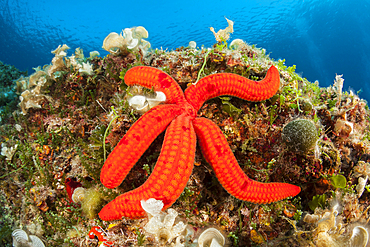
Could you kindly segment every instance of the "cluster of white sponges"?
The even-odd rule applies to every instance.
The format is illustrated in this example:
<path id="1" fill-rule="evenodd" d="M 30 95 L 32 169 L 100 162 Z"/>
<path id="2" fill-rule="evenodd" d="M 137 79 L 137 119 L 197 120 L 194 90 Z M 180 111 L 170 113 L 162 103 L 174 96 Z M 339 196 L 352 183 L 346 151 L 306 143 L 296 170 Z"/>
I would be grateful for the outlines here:
<path id="1" fill-rule="evenodd" d="M 42 103 L 46 101 L 52 103 L 53 99 L 49 96 L 45 94 L 45 90 L 53 81 L 62 76 L 62 72 L 72 68 L 80 74 L 83 75 L 94 75 L 93 65 L 89 63 L 88 59 L 91 59 L 100 54 L 96 51 L 90 52 L 90 57 L 85 59 L 82 49 L 77 48 L 74 55 L 67 57 L 67 53 L 66 50 L 70 49 L 65 43 L 63 46 L 59 45 L 55 50 L 51 52 L 55 55 L 52 61 L 51 65 L 46 65 L 42 68 L 40 67 L 34 68 L 35 72 L 29 77 L 20 77 L 16 82 L 16 89 L 20 96 L 20 105 L 23 115 L 26 115 L 29 108 L 41 108 Z"/>
<path id="2" fill-rule="evenodd" d="M 112 32 L 104 39 L 103 44 L 103 48 L 107 51 L 114 55 L 124 54 L 129 50 L 136 50 L 140 49 L 144 54 L 150 47 L 150 43 L 143 38 L 148 38 L 148 32 L 144 27 L 140 26 L 139 27 L 127 28 L 123 29 L 121 33 Z"/>
<path id="3" fill-rule="evenodd" d="M 154 236 L 157 242 L 163 242 L 170 244 L 174 239 L 175 243 L 170 246 L 179 247 L 187 246 L 192 247 L 223 247 L 225 244 L 225 239 L 220 231 L 214 228 L 209 228 L 202 232 L 192 243 L 188 243 L 188 240 L 194 236 L 194 230 L 183 222 L 177 219 L 178 214 L 176 210 L 169 208 L 166 213 L 162 211 L 164 205 L 162 201 L 151 198 L 150 199 L 141 201 L 142 208 L 148 213 L 149 221 L 144 228 L 145 232 Z"/>
<path id="4" fill-rule="evenodd" d="M 180 221 L 175 224 L 176 218 L 179 214 L 173 209 L 168 209 L 166 213 L 161 211 L 164 205 L 162 201 L 151 198 L 150 199 L 141 201 L 141 205 L 144 210 L 148 213 L 149 218 L 149 222 L 145 225 L 144 230 L 148 233 L 154 235 L 156 241 L 160 242 L 161 240 L 170 243 L 176 238 L 176 247 L 185 246 L 181 242 L 181 234 L 186 228 L 186 224 L 182 221 Z"/>
<path id="5" fill-rule="evenodd" d="M 1 155 L 6 157 L 6 160 L 11 160 L 16 150 L 18 145 L 16 144 L 12 147 L 7 147 L 5 143 L 2 143 L 1 146 Z"/>
<path id="6" fill-rule="evenodd" d="M 330 209 L 323 210 L 317 207 L 314 214 L 308 214 L 304 217 L 303 221 L 307 223 L 314 224 L 317 226 L 313 234 L 313 242 L 316 246 L 320 247 L 333 246 L 338 247 L 353 246 L 364 247 L 368 244 L 369 236 L 368 229 L 358 224 L 353 224 L 349 225 L 341 223 L 341 219 L 338 215 L 339 205 L 337 204 L 332 207 L 331 211 Z"/>
<path id="7" fill-rule="evenodd" d="M 65 44 L 62 46 L 58 45 L 58 48 L 51 52 L 56 55 L 52 60 L 52 65 L 48 69 L 48 75 L 54 79 L 58 77 L 59 73 L 55 72 L 63 71 L 71 67 L 76 70 L 81 74 L 90 75 L 94 75 L 93 66 L 85 58 L 82 49 L 76 47 L 75 54 L 69 57 L 66 57 L 67 53 L 64 51 L 70 48 Z M 89 59 L 95 58 L 93 57 L 100 55 L 98 51 L 89 52 L 91 53 Z"/>

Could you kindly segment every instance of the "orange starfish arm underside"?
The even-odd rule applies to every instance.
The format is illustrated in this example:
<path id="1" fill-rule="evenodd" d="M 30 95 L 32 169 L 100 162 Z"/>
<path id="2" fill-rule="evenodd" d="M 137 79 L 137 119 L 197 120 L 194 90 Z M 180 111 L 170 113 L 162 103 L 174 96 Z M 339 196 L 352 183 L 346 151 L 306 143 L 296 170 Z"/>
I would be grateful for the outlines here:
<path id="1" fill-rule="evenodd" d="M 176 105 L 160 105 L 154 108 L 153 108 L 137 120 L 120 141 L 108 157 L 101 171 L 101 177 L 100 177 L 102 184 L 108 188 L 114 188 L 121 184 L 129 172 L 142 155 L 158 135 L 163 132 L 173 119 L 180 114 L 180 107 Z"/>
<path id="2" fill-rule="evenodd" d="M 137 218 L 145 216 L 145 212 L 141 207 L 140 201 L 151 198 L 155 198 L 163 201 L 165 209 L 171 206 L 177 199 L 183 191 L 192 172 L 194 161 L 196 145 L 196 136 L 191 122 L 189 117 L 184 114 L 175 118 L 167 128 L 160 155 L 153 171 L 149 178 L 144 184 L 137 188 L 121 195 L 108 204 L 100 211 L 99 216 L 102 220 L 108 221 L 110 220 L 119 219 L 123 216 L 133 218 Z"/>
<path id="3" fill-rule="evenodd" d="M 252 180 L 242 171 L 223 134 L 219 127 L 209 120 L 204 118 L 197 118 L 192 122 L 199 141 L 204 157 L 214 170 L 217 177 L 221 184 L 227 191 L 238 199 L 262 204 L 269 203 L 283 199 L 287 197 L 297 195 L 300 191 L 300 187 L 285 183 L 263 183 Z"/>
<path id="4" fill-rule="evenodd" d="M 238 97 L 250 101 L 262 101 L 271 98 L 276 93 L 279 88 L 280 82 L 280 76 L 278 71 L 275 66 L 271 66 L 263 80 L 259 81 L 254 81 L 238 75 L 229 73 L 225 73 L 213 74 L 205 77 L 200 80 L 194 85 L 192 85 L 184 91 L 186 99 L 194 108 L 196 112 L 198 111 L 205 101 L 218 96 L 227 95 Z"/>

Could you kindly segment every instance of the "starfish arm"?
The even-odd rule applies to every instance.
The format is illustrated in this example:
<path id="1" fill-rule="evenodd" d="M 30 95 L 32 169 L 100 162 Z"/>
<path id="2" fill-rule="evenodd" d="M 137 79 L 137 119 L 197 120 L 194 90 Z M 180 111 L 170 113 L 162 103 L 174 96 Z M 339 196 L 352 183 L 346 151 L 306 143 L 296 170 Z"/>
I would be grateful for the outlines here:
<path id="1" fill-rule="evenodd" d="M 108 188 L 114 188 L 121 184 L 131 169 L 158 135 L 163 132 L 171 121 L 178 115 L 179 115 L 181 110 L 179 106 L 171 104 L 173 105 L 159 105 L 153 108 L 138 119 L 127 132 L 107 158 L 103 167 L 102 167 L 100 179 L 103 184 Z"/>
<path id="2" fill-rule="evenodd" d="M 250 101 L 261 101 L 272 97 L 276 93 L 279 88 L 280 82 L 280 78 L 278 70 L 273 66 L 271 66 L 263 80 L 259 81 L 254 81 L 236 74 L 226 73 L 213 74 L 203 78 L 195 85 L 191 85 L 185 92 L 185 96 L 188 102 L 193 106 L 197 112 L 206 100 L 223 95 L 229 95 L 238 97 Z"/>
<path id="3" fill-rule="evenodd" d="M 203 154 L 207 161 L 213 168 L 218 179 L 223 187 L 231 194 L 237 198 L 243 200 L 263 204 L 278 201 L 290 196 L 296 196 L 300 191 L 300 187 L 285 183 L 263 183 L 255 181 L 247 177 L 238 164 L 236 159 L 231 150 L 225 137 L 219 127 L 210 120 L 203 118 L 196 118 L 193 122 L 194 129 L 197 135 Z"/>
<path id="4" fill-rule="evenodd" d="M 106 221 L 120 219 L 124 216 L 131 218 L 137 218 L 145 216 L 145 212 L 141 206 L 140 201 L 152 198 L 163 201 L 164 205 L 163 210 L 172 205 L 177 199 L 183 191 L 185 187 L 193 169 L 196 145 L 196 136 L 191 122 L 189 117 L 184 114 L 175 118 L 166 131 L 164 140 L 161 152 L 153 172 L 145 183 L 139 187 L 133 190 L 119 196 L 103 208 L 99 214 L 100 218 Z"/>
<path id="5" fill-rule="evenodd" d="M 131 68 L 127 71 L 124 77 L 124 80 L 127 85 L 140 85 L 147 88 L 151 89 L 153 87 L 155 91 L 159 91 L 163 92 L 166 96 L 166 103 L 173 104 L 184 102 L 185 100 L 184 94 L 181 88 L 175 80 L 170 76 L 166 73 L 156 68 L 144 66 L 139 66 Z"/>

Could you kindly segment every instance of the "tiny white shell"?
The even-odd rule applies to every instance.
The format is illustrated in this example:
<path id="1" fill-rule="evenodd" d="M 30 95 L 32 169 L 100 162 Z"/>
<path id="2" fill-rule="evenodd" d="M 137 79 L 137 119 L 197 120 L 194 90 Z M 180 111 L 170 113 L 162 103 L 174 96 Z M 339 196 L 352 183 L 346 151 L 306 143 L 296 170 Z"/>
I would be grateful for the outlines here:
<path id="1" fill-rule="evenodd" d="M 76 188 L 73 192 L 71 200 L 76 203 L 80 203 L 84 200 L 85 194 L 86 189 L 82 187 L 80 187 Z"/>
<path id="2" fill-rule="evenodd" d="M 215 228 L 208 228 L 199 236 L 198 241 L 198 246 L 201 247 L 221 247 L 225 245 L 225 239 L 221 232 Z"/>
<path id="3" fill-rule="evenodd" d="M 17 124 L 14 125 L 14 126 L 17 131 L 20 132 L 22 129 L 21 125 Z"/>
<path id="4" fill-rule="evenodd" d="M 367 183 L 368 178 L 366 175 L 366 178 L 359 177 L 357 186 L 356 187 L 357 194 L 358 198 L 361 197 L 364 191 L 365 187 Z"/>

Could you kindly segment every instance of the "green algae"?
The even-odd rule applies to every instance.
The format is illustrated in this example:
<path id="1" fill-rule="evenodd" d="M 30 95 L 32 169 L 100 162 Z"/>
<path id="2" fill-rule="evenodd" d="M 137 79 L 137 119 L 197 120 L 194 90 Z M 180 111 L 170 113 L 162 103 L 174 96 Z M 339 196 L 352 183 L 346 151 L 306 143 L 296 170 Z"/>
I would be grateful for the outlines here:
<path id="1" fill-rule="evenodd" d="M 342 175 L 335 175 L 331 177 L 330 176 L 330 180 L 332 184 L 335 188 L 339 188 L 343 189 L 345 188 L 347 183 L 346 178 Z"/>

